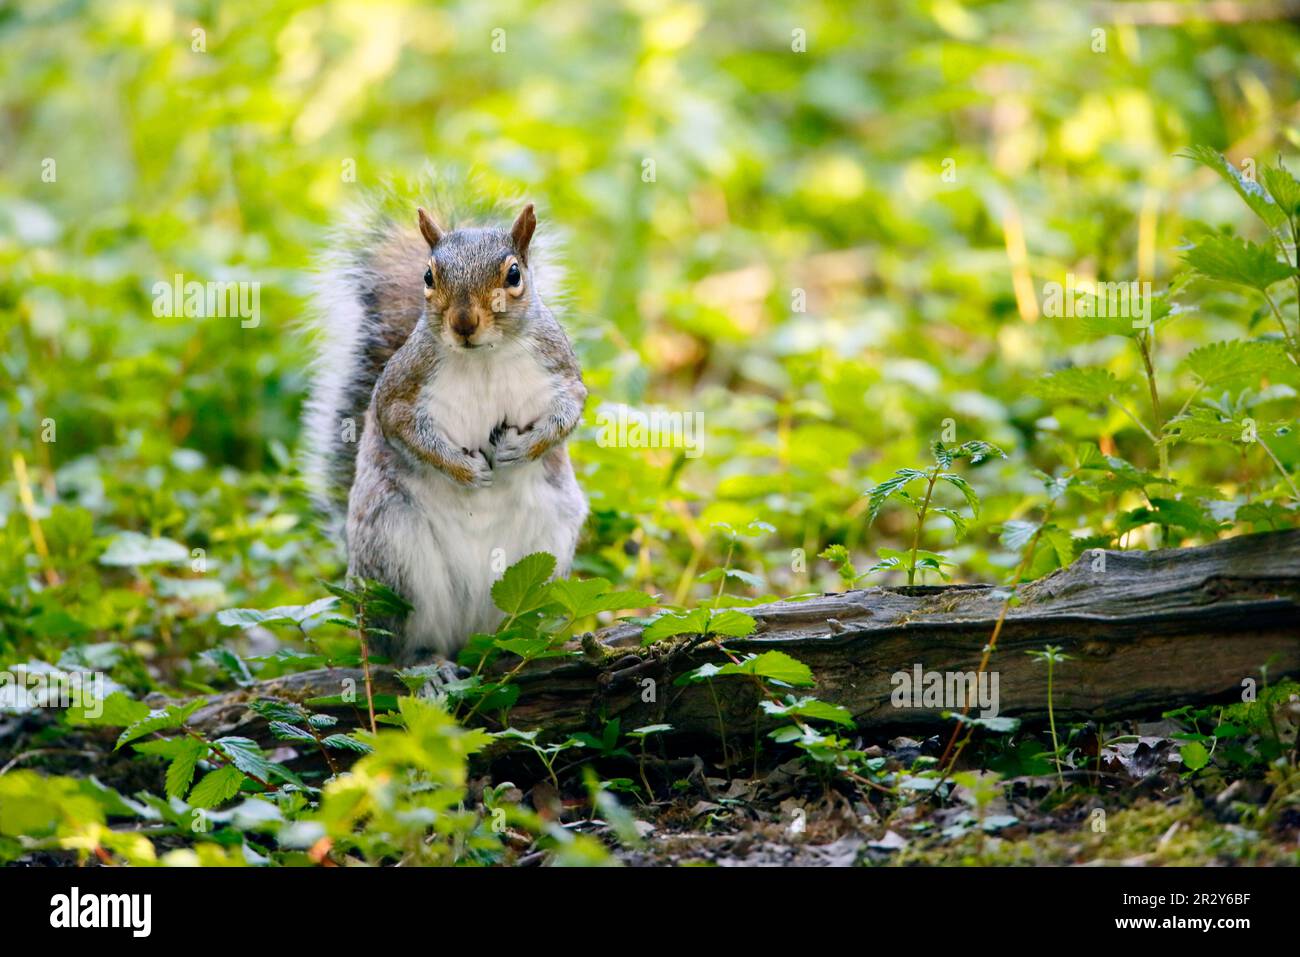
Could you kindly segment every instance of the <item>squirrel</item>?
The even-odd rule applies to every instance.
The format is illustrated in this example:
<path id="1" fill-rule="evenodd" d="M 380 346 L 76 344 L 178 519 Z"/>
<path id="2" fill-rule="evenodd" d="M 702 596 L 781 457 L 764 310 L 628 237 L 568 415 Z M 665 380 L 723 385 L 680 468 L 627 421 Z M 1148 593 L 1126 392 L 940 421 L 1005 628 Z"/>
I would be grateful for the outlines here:
<path id="1" fill-rule="evenodd" d="M 554 555 L 557 575 L 567 575 L 588 509 L 564 444 L 581 419 L 587 394 L 571 343 L 543 298 L 543 286 L 558 281 L 558 269 L 546 258 L 533 203 L 526 204 L 506 229 L 502 207 L 469 209 L 444 201 L 435 216 L 420 205 L 406 226 L 378 203 L 363 205 L 338 231 L 317 278 L 316 313 L 319 346 L 304 418 L 309 482 L 335 525 L 343 518 L 349 574 L 383 582 L 413 606 L 400 620 L 373 621 L 375 650 L 400 664 L 455 655 L 473 633 L 493 632 L 503 617 L 492 601 L 491 587 L 508 565 L 535 551 Z"/>

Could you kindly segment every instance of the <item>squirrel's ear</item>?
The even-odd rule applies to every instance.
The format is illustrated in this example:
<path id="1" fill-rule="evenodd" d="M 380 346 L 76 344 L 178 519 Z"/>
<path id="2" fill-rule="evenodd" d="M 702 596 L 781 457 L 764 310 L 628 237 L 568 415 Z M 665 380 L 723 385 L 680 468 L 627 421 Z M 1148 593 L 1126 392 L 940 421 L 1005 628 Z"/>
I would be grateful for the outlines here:
<path id="1" fill-rule="evenodd" d="M 537 224 L 533 204 L 529 203 L 523 209 L 513 224 L 511 232 L 514 244 L 519 255 L 526 263 L 528 247 Z"/>
<path id="2" fill-rule="evenodd" d="M 434 221 L 429 213 L 422 207 L 418 207 L 417 211 L 419 227 L 422 235 L 428 243 L 431 249 L 437 245 L 443 237 L 443 232 Z"/>

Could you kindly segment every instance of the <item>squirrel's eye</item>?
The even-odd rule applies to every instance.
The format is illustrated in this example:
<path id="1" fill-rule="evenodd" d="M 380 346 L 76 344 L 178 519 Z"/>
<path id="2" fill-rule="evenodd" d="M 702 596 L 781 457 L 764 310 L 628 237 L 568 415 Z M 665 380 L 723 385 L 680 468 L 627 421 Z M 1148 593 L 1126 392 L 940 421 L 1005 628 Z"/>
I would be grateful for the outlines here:
<path id="1" fill-rule="evenodd" d="M 516 287 L 520 285 L 521 279 L 521 272 L 518 263 L 512 263 L 507 271 L 506 280 L 506 284 L 511 287 Z"/>
<path id="2" fill-rule="evenodd" d="M 433 276 L 431 267 L 426 268 L 424 275 L 424 282 L 426 286 L 431 288 L 433 285 Z"/>

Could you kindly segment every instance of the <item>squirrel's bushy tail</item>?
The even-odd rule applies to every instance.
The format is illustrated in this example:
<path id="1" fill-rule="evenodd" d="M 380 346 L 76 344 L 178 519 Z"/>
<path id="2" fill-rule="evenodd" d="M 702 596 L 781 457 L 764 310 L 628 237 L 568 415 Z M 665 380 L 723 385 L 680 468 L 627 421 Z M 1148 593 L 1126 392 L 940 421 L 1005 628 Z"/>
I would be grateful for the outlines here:
<path id="1" fill-rule="evenodd" d="M 356 452 L 373 388 L 387 361 L 405 341 L 424 312 L 423 277 L 429 250 L 416 225 L 416 207 L 423 205 L 446 231 L 468 226 L 495 226 L 508 229 L 518 210 L 505 201 L 485 199 L 486 193 L 465 177 L 450 177 L 427 171 L 419 181 L 405 188 L 383 187 L 348 207 L 335 225 L 315 271 L 313 306 L 307 319 L 315 344 L 310 393 L 304 412 L 305 474 L 316 502 L 334 521 L 346 515 L 348 494 L 354 478 Z M 555 252 L 555 240 L 543 221 L 530 245 L 530 265 L 536 287 L 554 309 L 554 297 L 561 294 L 562 275 L 547 254 Z"/>

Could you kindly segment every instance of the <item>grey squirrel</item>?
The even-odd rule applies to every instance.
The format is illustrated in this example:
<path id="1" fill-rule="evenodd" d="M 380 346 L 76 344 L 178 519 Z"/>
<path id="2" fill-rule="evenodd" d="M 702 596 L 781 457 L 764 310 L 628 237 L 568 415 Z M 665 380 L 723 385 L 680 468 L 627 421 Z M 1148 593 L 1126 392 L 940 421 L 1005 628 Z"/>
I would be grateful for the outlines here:
<path id="1" fill-rule="evenodd" d="M 376 641 L 377 650 L 403 665 L 434 654 L 452 657 L 474 632 L 492 632 L 502 619 L 491 598 L 491 587 L 508 565 L 537 550 L 555 555 L 557 575 L 567 574 L 587 511 L 564 442 L 580 421 L 587 394 L 572 345 L 542 297 L 543 285 L 556 279 L 530 202 L 507 227 L 499 208 L 466 212 L 445 201 L 435 214 L 410 206 L 406 224 L 377 204 L 362 207 L 339 229 L 319 275 L 317 298 L 318 351 L 305 418 L 309 475 L 320 502 L 335 519 L 344 517 L 349 574 L 381 581 L 413 603 L 403 620 L 372 623 L 393 635 Z"/>

